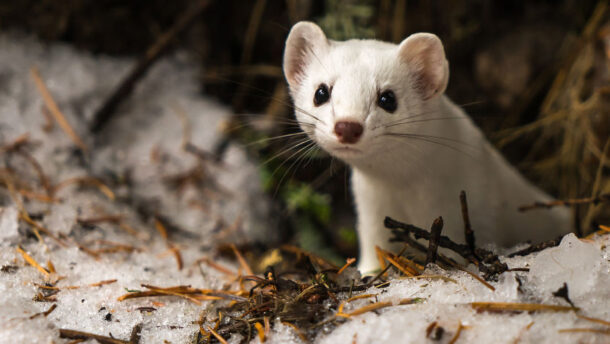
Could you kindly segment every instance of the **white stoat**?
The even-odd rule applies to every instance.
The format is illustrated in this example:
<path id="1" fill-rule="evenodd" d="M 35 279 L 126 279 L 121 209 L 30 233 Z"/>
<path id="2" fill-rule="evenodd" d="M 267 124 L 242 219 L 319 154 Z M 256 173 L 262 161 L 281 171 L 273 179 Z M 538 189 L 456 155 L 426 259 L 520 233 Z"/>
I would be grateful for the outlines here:
<path id="1" fill-rule="evenodd" d="M 308 136 L 330 154 L 346 162 L 352 168 L 352 187 L 358 215 L 357 229 L 360 249 L 359 270 L 369 272 L 378 268 L 375 246 L 389 248 L 390 231 L 383 226 L 385 216 L 428 229 L 436 217 L 443 216 L 444 222 L 443 234 L 463 243 L 463 227 L 459 197 L 460 190 L 466 190 L 471 220 L 478 244 L 493 243 L 505 246 L 528 240 L 539 241 L 570 232 L 570 213 L 566 208 L 524 213 L 517 212 L 518 206 L 536 201 L 549 201 L 550 197 L 526 180 L 494 149 L 467 115 L 443 94 L 448 82 L 449 70 L 441 40 L 433 34 L 419 33 L 409 36 L 398 45 L 374 40 L 350 40 L 342 42 L 328 40 L 318 26 L 310 22 L 300 22 L 292 28 L 286 42 L 283 67 L 295 105 L 297 119 Z"/>

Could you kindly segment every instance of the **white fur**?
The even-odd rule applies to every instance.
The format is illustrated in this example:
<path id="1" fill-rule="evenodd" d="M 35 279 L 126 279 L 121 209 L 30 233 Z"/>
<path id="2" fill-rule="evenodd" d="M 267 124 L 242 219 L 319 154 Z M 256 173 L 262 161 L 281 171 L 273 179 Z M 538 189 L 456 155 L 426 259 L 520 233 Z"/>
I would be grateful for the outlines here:
<path id="1" fill-rule="evenodd" d="M 570 232 L 570 213 L 564 208 L 519 213 L 516 207 L 536 201 L 549 201 L 550 197 L 522 177 L 488 142 L 482 133 L 465 113 L 442 94 L 449 76 L 443 51 L 433 51 L 436 57 L 442 52 L 442 67 L 446 74 L 439 76 L 439 68 L 433 69 L 437 94 L 422 93 L 422 85 L 413 82 L 422 69 L 435 67 L 413 65 L 421 52 L 405 52 L 414 56 L 404 59 L 406 41 L 423 37 L 441 42 L 432 34 L 416 34 L 406 39 L 400 46 L 373 40 L 352 40 L 341 42 L 326 40 L 321 30 L 313 23 L 302 22 L 294 26 L 287 41 L 284 67 L 295 104 L 297 121 L 308 124 L 301 127 L 320 146 L 332 155 L 346 162 L 352 169 L 352 187 L 357 209 L 360 250 L 359 269 L 365 273 L 379 268 L 374 246 L 393 249 L 388 241 L 391 232 L 382 225 L 385 216 L 428 229 L 435 217 L 444 216 L 443 234 L 463 243 L 463 226 L 460 209 L 459 192 L 465 189 L 468 199 L 471 220 L 478 244 L 493 243 L 505 246 L 528 240 L 539 241 Z M 357 121 L 365 127 L 362 136 L 356 144 L 340 144 L 333 131 L 334 125 L 339 120 Z M 392 115 L 377 106 L 378 93 L 392 89 L 398 100 L 398 108 Z M 316 107 L 313 102 L 314 93 L 321 83 L 333 88 L 329 102 Z M 383 136 L 389 132 L 431 136 L 415 138 Z"/>

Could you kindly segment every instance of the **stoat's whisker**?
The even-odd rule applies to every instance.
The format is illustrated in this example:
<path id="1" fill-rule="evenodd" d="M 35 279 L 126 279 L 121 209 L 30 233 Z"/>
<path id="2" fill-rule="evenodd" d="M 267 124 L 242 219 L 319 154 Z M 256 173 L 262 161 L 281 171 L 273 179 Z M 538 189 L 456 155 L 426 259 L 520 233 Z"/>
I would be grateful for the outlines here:
<path id="1" fill-rule="evenodd" d="M 314 158 L 314 151 L 318 151 L 316 152 L 317 154 L 320 150 L 320 147 L 316 144 L 312 146 L 312 148 L 305 153 L 308 157 L 305 163 L 304 167 L 307 167 L 309 164 Z"/>
<path id="2" fill-rule="evenodd" d="M 430 118 L 415 120 L 406 120 L 403 122 L 394 123 L 386 125 L 381 125 L 374 128 L 380 128 L 378 127 L 388 128 L 396 126 L 423 122 L 433 121 L 448 120 L 463 120 L 467 118 L 465 117 L 454 116 L 452 117 L 444 117 Z"/>
<path id="3" fill-rule="evenodd" d="M 259 167 L 266 165 L 266 164 L 284 154 L 307 143 L 311 142 L 311 140 L 307 137 L 305 138 L 294 145 L 287 148 L 275 154 L 260 164 Z"/>
<path id="4" fill-rule="evenodd" d="M 309 142 L 309 143 L 295 152 L 293 153 L 281 162 L 280 165 L 275 168 L 271 175 L 272 178 L 284 164 L 296 156 L 302 157 L 304 151 L 308 149 L 313 145 L 315 145 L 315 142 Z M 287 174 L 294 165 L 299 159 L 295 159 L 280 179 L 277 184 L 277 187 L 274 193 L 274 198 L 276 195 L 277 191 L 279 191 L 279 187 L 282 183 Z"/>
<path id="5" fill-rule="evenodd" d="M 385 124 L 383 125 L 390 125 L 415 118 L 416 118 L 427 115 L 428 114 L 437 113 L 434 111 L 425 111 L 419 113 L 407 116 Z M 373 128 L 374 129 L 378 127 Z"/>
<path id="6" fill-rule="evenodd" d="M 286 134 L 261 139 L 251 142 L 245 145 L 245 147 L 248 147 L 254 145 L 271 141 L 278 140 L 284 138 L 307 135 L 305 132 L 299 131 L 301 132 L 298 132 Z"/>
<path id="7" fill-rule="evenodd" d="M 440 136 L 430 135 L 426 134 L 404 133 L 398 133 L 388 132 L 380 135 L 411 137 L 416 137 L 429 139 L 442 140 L 463 145 L 463 146 L 475 149 L 478 148 L 464 141 L 456 139 Z"/>
<path id="8" fill-rule="evenodd" d="M 309 144 L 302 148 L 294 154 L 286 159 L 278 168 L 282 166 L 286 162 L 291 159 L 295 155 L 299 154 L 294 160 L 288 167 L 278 182 L 277 185 L 276 194 L 284 180 L 291 170 L 293 170 L 291 178 L 294 177 L 294 173 L 298 170 L 299 165 L 312 149 L 315 149 L 316 145 L 315 141 Z"/>
<path id="9" fill-rule="evenodd" d="M 296 119 L 292 118 L 280 117 L 275 117 L 269 120 L 269 121 L 274 123 L 287 124 L 297 124 L 302 123 Z M 257 120 L 265 120 L 263 116 L 265 115 L 257 114 L 236 114 L 235 117 L 249 121 L 255 122 Z"/>
<path id="10" fill-rule="evenodd" d="M 434 137 L 430 137 L 426 135 L 399 134 L 386 133 L 382 136 L 387 136 L 397 138 L 410 139 L 423 141 L 431 143 L 445 147 L 455 151 L 472 157 L 472 154 L 469 153 L 458 148 L 442 142 L 436 141 Z"/>

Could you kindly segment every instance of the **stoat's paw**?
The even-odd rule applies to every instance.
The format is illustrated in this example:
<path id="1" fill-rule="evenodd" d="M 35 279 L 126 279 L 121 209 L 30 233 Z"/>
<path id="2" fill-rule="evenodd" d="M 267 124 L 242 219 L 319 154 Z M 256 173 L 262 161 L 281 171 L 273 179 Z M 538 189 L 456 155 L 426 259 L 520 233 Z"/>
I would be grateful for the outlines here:
<path id="1" fill-rule="evenodd" d="M 370 276 L 374 276 L 378 274 L 381 270 L 380 265 L 379 267 L 379 263 L 376 259 L 372 262 L 368 262 L 364 261 L 358 264 L 358 269 L 360 272 L 362 277 Z"/>

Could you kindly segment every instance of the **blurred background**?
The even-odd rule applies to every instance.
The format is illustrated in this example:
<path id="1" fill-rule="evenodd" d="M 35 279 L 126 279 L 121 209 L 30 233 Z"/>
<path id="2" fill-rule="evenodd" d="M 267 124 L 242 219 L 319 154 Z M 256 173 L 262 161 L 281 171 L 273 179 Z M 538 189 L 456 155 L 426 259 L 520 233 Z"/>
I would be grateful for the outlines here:
<path id="1" fill-rule="evenodd" d="M 483 129 L 489 138 L 526 176 L 559 199 L 593 197 L 610 192 L 609 136 L 610 132 L 609 94 L 610 90 L 610 18 L 607 1 L 577 0 L 553 1 L 507 1 L 463 0 L 433 1 L 380 0 L 376 1 L 324 0 L 208 0 L 209 4 L 190 26 L 175 36 L 170 50 L 187 50 L 201 62 L 201 92 L 231 107 L 237 115 L 222 127 L 228 141 L 241 142 L 260 163 L 262 184 L 280 208 L 282 241 L 295 243 L 335 261 L 357 254 L 354 213 L 349 188 L 349 172 L 343 164 L 316 150 L 297 153 L 294 140 L 285 135 L 298 131 L 290 121 L 293 111 L 281 67 L 284 42 L 291 25 L 301 20 L 316 21 L 332 39 L 373 38 L 398 43 L 411 33 L 423 31 L 436 33 L 444 43 L 450 65 L 451 75 L 447 94 L 465 109 Z M 141 56 L 200 1 L 190 0 L 163 1 L 159 0 L 117 1 L 105 0 L 22 0 L 0 2 L 0 30 L 27 32 L 49 42 L 62 41 L 96 54 L 119 56 Z M 601 222 L 610 220 L 608 210 L 596 204 L 585 204 L 575 208 L 575 231 L 582 234 L 590 233 Z M 225 144 L 206 148 L 222 155 Z"/>

